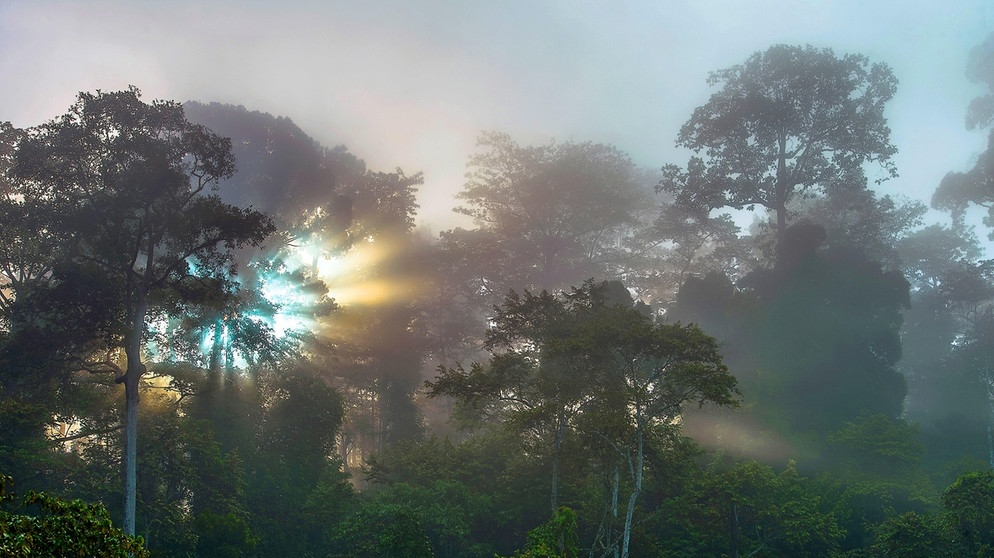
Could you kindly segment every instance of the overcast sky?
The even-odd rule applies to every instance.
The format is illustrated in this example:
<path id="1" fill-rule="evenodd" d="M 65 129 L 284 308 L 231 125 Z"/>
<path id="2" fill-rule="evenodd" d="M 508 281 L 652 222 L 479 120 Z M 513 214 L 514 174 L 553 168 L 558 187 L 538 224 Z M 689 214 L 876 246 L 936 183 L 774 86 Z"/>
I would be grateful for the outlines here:
<path id="1" fill-rule="evenodd" d="M 857 52 L 891 65 L 901 84 L 888 110 L 901 178 L 888 182 L 883 190 L 928 200 L 944 173 L 966 169 L 986 144 L 986 133 L 964 130 L 965 106 L 980 90 L 963 76 L 968 52 L 994 30 L 994 3 L 990 0 L 705 0 L 583 1 L 499 0 L 375 2 L 297 1 L 0 1 L 0 118 L 21 126 L 37 125 L 65 111 L 78 91 L 138 86 L 148 99 L 219 101 L 292 118 L 304 131 L 328 146 L 344 144 L 376 170 L 424 171 L 421 219 L 437 230 L 451 226 L 452 194 L 460 189 L 466 161 L 481 130 L 503 130 L 524 145 L 556 139 L 610 143 L 629 153 L 639 165 L 655 168 L 687 159 L 672 146 L 680 126 L 711 93 L 705 81 L 709 71 L 741 63 L 753 52 L 781 42 L 833 48 L 837 54 Z"/>

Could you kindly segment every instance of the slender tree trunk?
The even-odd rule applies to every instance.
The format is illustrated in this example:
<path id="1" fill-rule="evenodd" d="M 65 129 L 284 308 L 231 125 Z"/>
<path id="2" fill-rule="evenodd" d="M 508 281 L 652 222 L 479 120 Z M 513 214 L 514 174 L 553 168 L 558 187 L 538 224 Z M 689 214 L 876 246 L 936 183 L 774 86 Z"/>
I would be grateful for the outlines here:
<path id="1" fill-rule="evenodd" d="M 616 463 L 614 470 L 613 482 L 612 497 L 612 514 L 614 518 L 617 518 L 618 512 L 618 499 L 620 479 L 620 473 L 619 468 Z"/>
<path id="2" fill-rule="evenodd" d="M 618 555 L 618 548 L 614 541 L 613 536 L 618 514 L 618 501 L 620 474 L 618 465 L 615 464 L 610 490 L 611 492 L 611 502 L 610 507 L 602 520 L 595 542 L 599 541 L 603 532 L 604 540 L 602 547 L 605 551 L 601 556 L 607 556 L 609 551 L 616 558 Z M 591 546 L 590 556 L 593 557 L 595 548 Z"/>
<path id="3" fill-rule="evenodd" d="M 621 558 L 628 558 L 629 554 L 629 547 L 633 515 L 635 504 L 641 489 L 643 478 L 643 460 L 644 462 L 643 433 L 640 426 L 637 435 L 637 447 L 636 460 L 634 474 L 634 485 L 629 500 L 626 515 L 622 547 Z"/>
<path id="4" fill-rule="evenodd" d="M 123 464 L 124 472 L 124 514 L 123 529 L 126 534 L 131 536 L 135 535 L 137 477 L 136 472 L 137 451 L 138 393 L 138 374 L 133 374 L 130 366 L 125 378 L 126 407 L 125 434 Z"/>
<path id="5" fill-rule="evenodd" d="M 600 554 L 601 557 L 608 556 L 609 552 L 617 558 L 618 554 L 618 549 L 613 540 L 613 535 L 618 513 L 618 506 L 617 508 L 620 476 L 618 467 L 615 463 L 614 472 L 610 488 L 611 496 L 611 503 L 609 508 L 605 510 L 605 514 L 602 519 L 596 536 L 593 543 L 590 548 L 589 556 L 593 558 L 598 548 L 598 543 L 601 543 L 599 549 L 605 551 Z"/>
<path id="6" fill-rule="evenodd" d="M 229 338 L 224 347 L 225 361 L 225 367 L 224 380 L 226 387 L 231 387 L 234 383 L 236 377 L 235 370 L 235 361 L 233 345 L 230 339 L 230 333 Z"/>
<path id="7" fill-rule="evenodd" d="M 137 435 L 139 395 L 138 390 L 141 377 L 145 371 L 145 366 L 141 361 L 141 348 L 144 331 L 144 321 L 147 310 L 147 303 L 144 292 L 139 292 L 132 317 L 131 330 L 125 341 L 125 351 L 127 359 L 127 368 L 123 377 L 117 379 L 118 384 L 124 382 L 126 399 L 125 412 L 125 437 L 122 463 L 124 480 L 124 512 L 123 529 L 126 535 L 135 535 L 136 517 L 137 465 Z"/>
<path id="8" fill-rule="evenodd" d="M 988 456 L 990 467 L 994 468 L 994 425 L 994 398 L 994 382 L 988 381 L 988 411 L 987 430 Z"/>
<path id="9" fill-rule="evenodd" d="M 551 509 L 554 514 L 558 508 L 558 496 L 559 472 L 561 457 L 561 450 L 564 433 L 564 420 L 561 415 L 557 419 L 557 423 L 554 444 L 552 465 Z"/>
<path id="10" fill-rule="evenodd" d="M 785 241 L 787 224 L 786 223 L 786 209 L 784 205 L 779 205 L 776 210 L 777 218 L 776 243 L 777 247 L 777 257 L 779 257 Z M 780 196 L 778 193 L 778 199 Z"/>

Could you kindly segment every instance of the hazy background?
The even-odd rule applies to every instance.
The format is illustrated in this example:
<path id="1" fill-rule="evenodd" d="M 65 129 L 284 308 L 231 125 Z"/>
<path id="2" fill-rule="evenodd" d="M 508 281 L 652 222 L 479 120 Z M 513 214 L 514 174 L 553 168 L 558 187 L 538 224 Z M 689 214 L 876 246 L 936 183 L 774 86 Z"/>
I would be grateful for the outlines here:
<path id="1" fill-rule="evenodd" d="M 676 0 L 671 1 L 329 2 L 176 1 L 2 1 L 0 8 L 0 118 L 21 126 L 37 125 L 63 112 L 80 90 L 115 90 L 136 84 L 148 99 L 217 101 L 289 117 L 324 145 L 344 144 L 378 170 L 425 171 L 420 221 L 436 230 L 452 225 L 452 194 L 461 187 L 465 164 L 480 130 L 504 130 L 521 144 L 544 143 L 551 138 L 610 143 L 631 154 L 638 164 L 656 168 L 667 162 L 686 163 L 686 156 L 672 147 L 680 126 L 710 94 L 705 78 L 710 71 L 743 62 L 750 53 L 780 42 L 833 48 L 837 53 L 856 52 L 891 65 L 901 84 L 888 110 L 901 178 L 887 183 L 883 190 L 928 200 L 945 172 L 966 169 L 985 144 L 985 132 L 966 132 L 963 122 L 968 101 L 981 90 L 965 80 L 964 69 L 968 52 L 994 30 L 994 4 L 990 0 L 920 1 Z"/>

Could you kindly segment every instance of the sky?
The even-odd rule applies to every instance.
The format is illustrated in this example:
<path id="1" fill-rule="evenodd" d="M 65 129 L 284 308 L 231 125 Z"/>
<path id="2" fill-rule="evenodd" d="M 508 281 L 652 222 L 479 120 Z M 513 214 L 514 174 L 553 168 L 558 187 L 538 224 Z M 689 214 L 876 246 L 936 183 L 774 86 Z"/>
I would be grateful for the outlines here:
<path id="1" fill-rule="evenodd" d="M 708 72 L 739 64 L 752 53 L 781 42 L 832 48 L 837 54 L 860 53 L 891 66 L 900 83 L 887 112 L 901 176 L 880 186 L 881 191 L 927 201 L 946 172 L 967 170 L 986 144 L 986 133 L 964 129 L 966 106 L 982 89 L 965 79 L 966 56 L 994 30 L 994 3 L 990 0 L 638 0 L 306 1 L 0 0 L 0 118 L 21 127 L 40 124 L 66 111 L 79 91 L 116 90 L 137 85 L 147 99 L 230 103 L 292 119 L 307 133 L 327 146 L 345 145 L 374 170 L 424 172 L 419 223 L 437 231 L 460 223 L 452 212 L 477 136 L 486 129 L 506 132 L 521 145 L 543 144 L 553 139 L 608 143 L 628 153 L 638 165 L 649 168 L 686 163 L 687 154 L 673 147 L 679 128 L 712 92 L 706 82 Z"/>

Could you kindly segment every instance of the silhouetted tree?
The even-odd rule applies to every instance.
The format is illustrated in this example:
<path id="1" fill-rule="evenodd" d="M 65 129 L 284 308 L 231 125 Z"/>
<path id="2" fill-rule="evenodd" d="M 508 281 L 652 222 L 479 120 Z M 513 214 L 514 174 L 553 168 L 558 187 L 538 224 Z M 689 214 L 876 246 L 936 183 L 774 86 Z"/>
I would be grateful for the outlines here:
<path id="1" fill-rule="evenodd" d="M 502 295 L 510 288 L 537 290 L 567 288 L 590 278 L 602 279 L 617 274 L 621 238 L 634 223 L 633 215 L 646 196 L 634 182 L 633 165 L 628 156 L 612 147 L 600 144 L 566 142 L 534 147 L 522 147 L 505 134 L 484 133 L 477 142 L 484 151 L 473 156 L 469 162 L 468 181 L 457 197 L 465 203 L 455 211 L 472 217 L 484 236 L 488 259 L 474 262 L 487 264 L 486 278 L 492 291 Z M 481 235 L 458 229 L 446 234 L 454 240 L 467 234 L 474 238 L 453 242 L 453 246 L 473 246 Z"/>
<path id="2" fill-rule="evenodd" d="M 861 166 L 868 161 L 880 162 L 891 177 L 897 174 L 889 159 L 895 154 L 883 110 L 896 90 L 896 81 L 889 67 L 880 63 L 871 65 L 863 55 L 836 56 L 830 49 L 777 45 L 751 55 L 743 64 L 711 73 L 708 83 L 722 87 L 683 125 L 676 143 L 703 155 L 692 157 L 685 171 L 671 164 L 664 168 L 663 189 L 675 193 L 677 204 L 705 211 L 726 206 L 740 209 L 761 206 L 775 213 L 778 244 L 783 242 L 788 220 L 788 203 L 811 189 L 821 188 L 845 175 L 862 175 Z"/>
<path id="3" fill-rule="evenodd" d="M 111 343 L 121 348 L 126 356 L 126 369 L 117 369 L 117 380 L 126 387 L 126 450 L 123 456 L 125 488 L 125 533 L 134 534 L 138 387 L 146 368 L 142 361 L 149 320 L 156 316 L 157 304 L 168 294 L 203 275 L 219 275 L 228 271 L 232 250 L 242 245 L 260 243 L 274 228 L 263 214 L 226 205 L 212 191 L 219 180 L 233 172 L 230 142 L 186 120 L 181 105 L 162 101 L 144 104 L 137 89 L 112 93 L 81 93 L 65 115 L 30 131 L 18 142 L 10 174 L 14 187 L 45 192 L 41 198 L 50 209 L 43 230 L 71 231 L 71 241 L 57 261 L 70 270 L 88 269 L 113 288 L 121 312 L 113 318 Z M 102 363 L 110 369 L 118 368 L 111 358 Z"/>
<path id="4" fill-rule="evenodd" d="M 988 147 L 976 160 L 972 168 L 966 172 L 951 172 L 945 176 L 933 195 L 931 202 L 934 208 L 950 211 L 954 219 L 958 221 L 962 220 L 968 207 L 975 205 L 988 210 L 983 222 L 989 227 L 994 228 L 994 196 L 991 185 L 994 180 L 994 130 L 991 130 L 988 139 Z M 966 124 L 968 129 L 989 127 L 994 119 L 994 35 L 990 35 L 984 42 L 973 49 L 969 56 L 966 75 L 971 81 L 983 85 L 986 89 L 985 93 L 972 101 L 967 111 Z M 994 230 L 988 235 L 994 239 Z"/>

